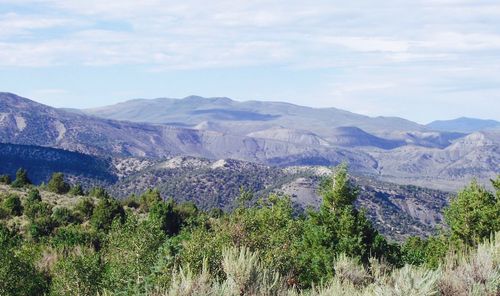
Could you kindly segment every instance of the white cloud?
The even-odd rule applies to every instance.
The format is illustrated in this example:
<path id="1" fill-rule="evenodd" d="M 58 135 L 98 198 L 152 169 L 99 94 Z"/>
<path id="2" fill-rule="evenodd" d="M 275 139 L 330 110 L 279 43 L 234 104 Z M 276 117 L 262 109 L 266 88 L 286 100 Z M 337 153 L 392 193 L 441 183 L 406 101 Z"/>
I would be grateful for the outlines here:
<path id="1" fill-rule="evenodd" d="M 323 86 L 316 95 L 325 99 L 314 102 L 319 105 L 333 105 L 372 114 L 379 114 L 412 112 L 420 102 L 441 102 L 440 97 L 446 89 L 446 96 L 462 102 L 471 92 L 455 88 L 462 85 L 475 89 L 476 93 L 495 99 L 500 96 L 500 91 L 493 88 L 500 82 L 489 79 L 500 75 L 496 66 L 500 61 L 500 4 L 495 1 L 452 1 L 444 0 L 404 1 L 391 0 L 377 3 L 367 1 L 355 2 L 316 0 L 307 2 L 295 0 L 256 1 L 230 0 L 203 1 L 199 0 L 172 1 L 150 0 L 107 0 L 68 1 L 58 0 L 0 0 L 1 4 L 41 8 L 37 14 L 32 8 L 28 14 L 17 11 L 0 15 L 0 66 L 21 67 L 86 66 L 138 65 L 151 71 L 166 71 L 174 69 L 210 69 L 252 67 L 279 67 L 299 72 L 324 71 L 338 71 L 339 75 L 317 82 Z M 383 98 L 404 102 L 388 110 Z"/>

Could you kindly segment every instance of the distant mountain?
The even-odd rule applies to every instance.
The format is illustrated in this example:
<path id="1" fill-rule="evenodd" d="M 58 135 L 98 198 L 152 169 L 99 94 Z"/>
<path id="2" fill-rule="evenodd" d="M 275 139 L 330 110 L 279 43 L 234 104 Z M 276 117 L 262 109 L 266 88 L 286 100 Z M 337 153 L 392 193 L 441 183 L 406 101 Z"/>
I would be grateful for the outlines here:
<path id="1" fill-rule="evenodd" d="M 288 129 L 307 130 L 327 139 L 331 128 L 346 126 L 354 126 L 373 134 L 381 135 L 396 131 L 425 130 L 425 127 L 413 122 L 398 117 L 369 117 L 334 108 L 312 108 L 282 102 L 250 101 L 241 102 L 232 100 L 228 98 L 206 98 L 195 96 L 191 96 L 183 99 L 160 98 L 151 100 L 143 99 L 137 99 L 109 106 L 84 110 L 83 111 L 89 114 L 105 118 L 138 122 L 181 124 L 187 126 L 195 126 L 203 122 L 217 123 L 220 129 L 228 133 L 244 134 L 279 126 Z"/>
<path id="2" fill-rule="evenodd" d="M 315 146 L 308 143 L 295 143 L 274 139 L 257 138 L 244 135 L 234 135 L 219 131 L 201 130 L 169 125 L 127 122 L 100 118 L 57 109 L 8 93 L 0 93 L 0 141 L 7 143 L 44 146 L 58 148 L 101 156 L 113 156 L 159 158 L 177 155 L 187 155 L 214 159 L 229 158 L 279 165 L 285 165 L 291 163 L 307 163 L 310 158 L 321 159 L 321 164 L 330 165 L 345 161 L 352 162 L 353 168 L 362 171 L 373 171 L 374 160 L 366 154 L 338 147 L 326 146 Z"/>
<path id="3" fill-rule="evenodd" d="M 153 160 L 176 156 L 191 156 L 212 159 L 234 159 L 275 166 L 330 165 L 347 162 L 354 172 L 372 177 L 404 184 L 417 184 L 439 189 L 456 190 L 474 177 L 486 184 L 490 178 L 500 173 L 499 133 L 494 131 L 467 135 L 462 133 L 430 131 L 426 127 L 398 118 L 368 117 L 333 108 L 317 109 L 276 102 L 236 102 L 226 98 L 212 98 L 190 97 L 182 99 L 135 100 L 98 110 L 79 112 L 57 109 L 8 93 L 0 93 L 0 142 L 6 143 L 52 147 L 103 157 L 139 157 Z M 118 116 L 127 122 L 95 116 Z"/>
<path id="4" fill-rule="evenodd" d="M 433 121 L 425 126 L 431 129 L 438 131 L 458 132 L 463 133 L 470 133 L 490 129 L 500 129 L 500 122 L 493 120 L 487 120 L 471 118 L 462 117 L 452 120 L 443 120 Z"/>

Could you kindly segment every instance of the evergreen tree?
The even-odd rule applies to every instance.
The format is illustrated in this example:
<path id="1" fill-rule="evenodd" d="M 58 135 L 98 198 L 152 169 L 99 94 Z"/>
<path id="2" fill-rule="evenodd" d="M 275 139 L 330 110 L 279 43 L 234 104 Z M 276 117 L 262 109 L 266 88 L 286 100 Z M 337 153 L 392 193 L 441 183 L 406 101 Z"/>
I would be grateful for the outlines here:
<path id="1" fill-rule="evenodd" d="M 102 199 L 106 199 L 110 198 L 110 197 L 107 191 L 103 188 L 99 186 L 91 188 L 89 192 L 89 196 L 90 196 Z"/>
<path id="2" fill-rule="evenodd" d="M 70 189 L 69 193 L 74 196 L 84 196 L 85 194 L 85 193 L 81 184 L 79 183 L 78 183 Z"/>
<path id="3" fill-rule="evenodd" d="M 123 222 L 125 215 L 123 208 L 119 202 L 114 199 L 110 198 L 101 199 L 93 211 L 91 219 L 91 223 L 95 229 L 102 230 L 108 230 L 111 226 L 114 220 L 118 219 Z"/>
<path id="4" fill-rule="evenodd" d="M 468 245 L 474 245 L 478 243 L 483 239 L 489 237 L 491 233 L 500 230 L 500 199 L 484 187 L 474 180 L 471 184 L 460 192 L 451 202 L 445 213 L 445 219 L 451 230 L 452 237 L 461 241 Z"/>
<path id="5" fill-rule="evenodd" d="M 141 195 L 140 199 L 141 209 L 147 213 L 150 209 L 152 207 L 156 204 L 162 201 L 162 199 L 159 190 L 155 189 L 149 189 Z"/>
<path id="6" fill-rule="evenodd" d="M 27 170 L 20 168 L 16 173 L 16 178 L 12 184 L 11 186 L 15 188 L 18 188 L 23 187 L 27 185 L 32 184 L 28 176 Z"/>
<path id="7" fill-rule="evenodd" d="M 23 209 L 20 198 L 17 195 L 13 194 L 9 194 L 4 201 L 3 204 L 4 209 L 6 209 L 9 213 L 10 214 L 14 216 L 21 216 L 22 214 Z"/>
<path id="8" fill-rule="evenodd" d="M 32 188 L 29 192 L 27 196 L 27 203 L 31 203 L 43 201 L 42 200 L 39 190 L 36 188 Z"/>
<path id="9" fill-rule="evenodd" d="M 51 178 L 47 185 L 48 190 L 55 193 L 59 194 L 63 194 L 67 193 L 70 189 L 70 187 L 64 180 L 64 175 L 61 173 L 54 173 Z"/>
<path id="10" fill-rule="evenodd" d="M 11 184 L 11 179 L 9 175 L 5 174 L 6 175 L 0 175 L 0 184 L 4 184 L 8 185 Z"/>
<path id="11" fill-rule="evenodd" d="M 329 209 L 332 211 L 348 206 L 352 206 L 355 200 L 357 199 L 359 191 L 351 182 L 349 178 L 347 166 L 346 164 L 342 164 L 337 167 L 333 177 L 324 179 L 322 183 L 320 189 L 320 193 L 323 199 L 322 207 Z"/>

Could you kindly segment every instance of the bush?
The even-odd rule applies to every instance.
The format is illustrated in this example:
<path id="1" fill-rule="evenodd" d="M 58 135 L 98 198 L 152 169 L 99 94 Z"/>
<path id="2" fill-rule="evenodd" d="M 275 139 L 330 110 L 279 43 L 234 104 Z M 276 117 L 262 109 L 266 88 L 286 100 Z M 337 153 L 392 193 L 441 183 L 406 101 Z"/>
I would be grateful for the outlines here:
<path id="1" fill-rule="evenodd" d="M 107 237 L 103 251 L 103 259 L 105 263 L 105 271 L 103 280 L 106 288 L 115 291 L 119 291 L 127 295 L 133 294 L 138 295 L 137 289 L 141 290 L 145 288 L 146 280 L 152 273 L 152 267 L 158 258 L 158 251 L 163 242 L 165 237 L 157 225 L 147 220 L 139 222 L 135 217 L 130 216 L 123 225 L 115 222 L 112 227 Z M 134 293 L 130 291 L 126 293 L 127 289 L 133 289 Z"/>
<path id="2" fill-rule="evenodd" d="M 168 202 L 158 202 L 151 207 L 149 213 L 150 219 L 154 220 L 154 221 L 158 222 L 161 228 L 165 233 L 169 235 L 173 235 L 177 234 L 180 230 L 181 220 L 180 216 L 174 210 L 174 204 L 172 200 Z"/>
<path id="3" fill-rule="evenodd" d="M 3 203 L 3 208 L 8 211 L 9 214 L 15 216 L 21 216 L 23 211 L 23 209 L 20 198 L 17 195 L 13 194 L 9 194 L 5 199 Z"/>
<path id="4" fill-rule="evenodd" d="M 76 249 L 73 253 L 58 260 L 51 273 L 52 279 L 50 293 L 50 295 L 58 296 L 75 295 L 98 295 L 100 287 L 102 269 L 100 265 L 100 259 L 98 254 L 91 250 L 87 249 Z"/>
<path id="5" fill-rule="evenodd" d="M 141 209 L 145 212 L 148 212 L 152 206 L 153 207 L 156 204 L 162 202 L 162 197 L 161 199 L 160 193 L 157 189 L 151 190 L 153 189 L 149 189 L 141 195 L 140 198 Z"/>
<path id="6" fill-rule="evenodd" d="M 25 214 L 28 218 L 30 223 L 29 224 L 28 231 L 31 236 L 34 240 L 38 240 L 43 237 L 51 234 L 57 223 L 52 219 L 52 207 L 48 203 L 44 202 L 35 202 L 26 204 Z"/>
<path id="7" fill-rule="evenodd" d="M 59 207 L 54 210 L 52 215 L 53 219 L 57 224 L 65 226 L 66 225 L 77 222 L 78 221 L 74 214 L 70 209 L 62 207 Z"/>
<path id="8" fill-rule="evenodd" d="M 108 230 L 111 226 L 112 222 L 116 219 L 123 222 L 125 215 L 123 208 L 119 202 L 113 199 L 109 198 L 101 199 L 93 211 L 91 219 L 91 223 L 95 229 L 102 230 Z"/>
<path id="9" fill-rule="evenodd" d="M 107 192 L 104 188 L 100 187 L 92 187 L 89 192 L 89 196 L 94 197 L 101 199 L 106 199 L 110 198 L 109 194 Z"/>
<path id="10" fill-rule="evenodd" d="M 31 263 L 20 259 L 14 252 L 4 245 L 0 244 L 0 295 L 18 296 L 35 295 L 45 295 L 47 287 L 47 283 L 42 274 L 37 271 Z"/>
<path id="11" fill-rule="evenodd" d="M 69 192 L 70 188 L 69 184 L 67 184 L 64 180 L 64 175 L 61 173 L 54 173 L 49 181 L 47 185 L 47 189 L 52 192 L 59 194 L 64 194 L 68 192 Z"/>
<path id="12" fill-rule="evenodd" d="M 16 177 L 15 181 L 10 185 L 15 188 L 19 188 L 32 184 L 27 174 L 27 170 L 20 168 L 16 173 Z"/>
<path id="13" fill-rule="evenodd" d="M 51 241 L 53 246 L 60 247 L 65 247 L 88 246 L 92 245 L 97 249 L 99 249 L 99 239 L 98 235 L 94 232 L 85 229 L 79 225 L 70 225 L 62 227 L 58 227 L 53 236 Z"/>
<path id="14" fill-rule="evenodd" d="M 4 184 L 8 185 L 11 184 L 11 180 L 10 176 L 5 174 L 6 175 L 0 175 L 0 184 Z"/>
<path id="15" fill-rule="evenodd" d="M 35 188 L 32 188 L 29 192 L 27 196 L 27 198 L 26 202 L 28 203 L 41 202 L 42 200 L 39 190 Z"/>
<path id="16" fill-rule="evenodd" d="M 69 194 L 75 196 L 84 196 L 85 194 L 85 193 L 82 186 L 78 183 L 70 189 Z"/>
<path id="17" fill-rule="evenodd" d="M 90 219 L 93 213 L 95 207 L 94 204 L 93 200 L 90 198 L 86 197 L 79 200 L 74 209 L 75 212 L 81 215 L 82 218 L 86 220 Z"/>

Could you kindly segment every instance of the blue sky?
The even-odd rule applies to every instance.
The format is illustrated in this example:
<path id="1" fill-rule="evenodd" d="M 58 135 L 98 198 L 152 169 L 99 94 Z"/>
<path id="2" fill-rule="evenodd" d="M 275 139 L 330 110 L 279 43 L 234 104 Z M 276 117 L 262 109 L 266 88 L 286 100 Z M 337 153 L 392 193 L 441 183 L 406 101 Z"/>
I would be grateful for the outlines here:
<path id="1" fill-rule="evenodd" d="M 316 107 L 335 107 L 373 116 L 381 115 L 400 116 L 423 123 L 436 119 L 447 119 L 461 116 L 500 119 L 500 1 L 425 0 L 419 1 L 292 1 L 230 0 L 226 1 L 92 0 L 83 1 L 51 0 L 0 0 L 0 90 L 13 92 L 56 107 L 92 107 L 110 104 L 134 98 L 183 97 L 193 94 L 205 96 L 224 96 L 239 100 L 251 99 L 284 101 Z"/>

